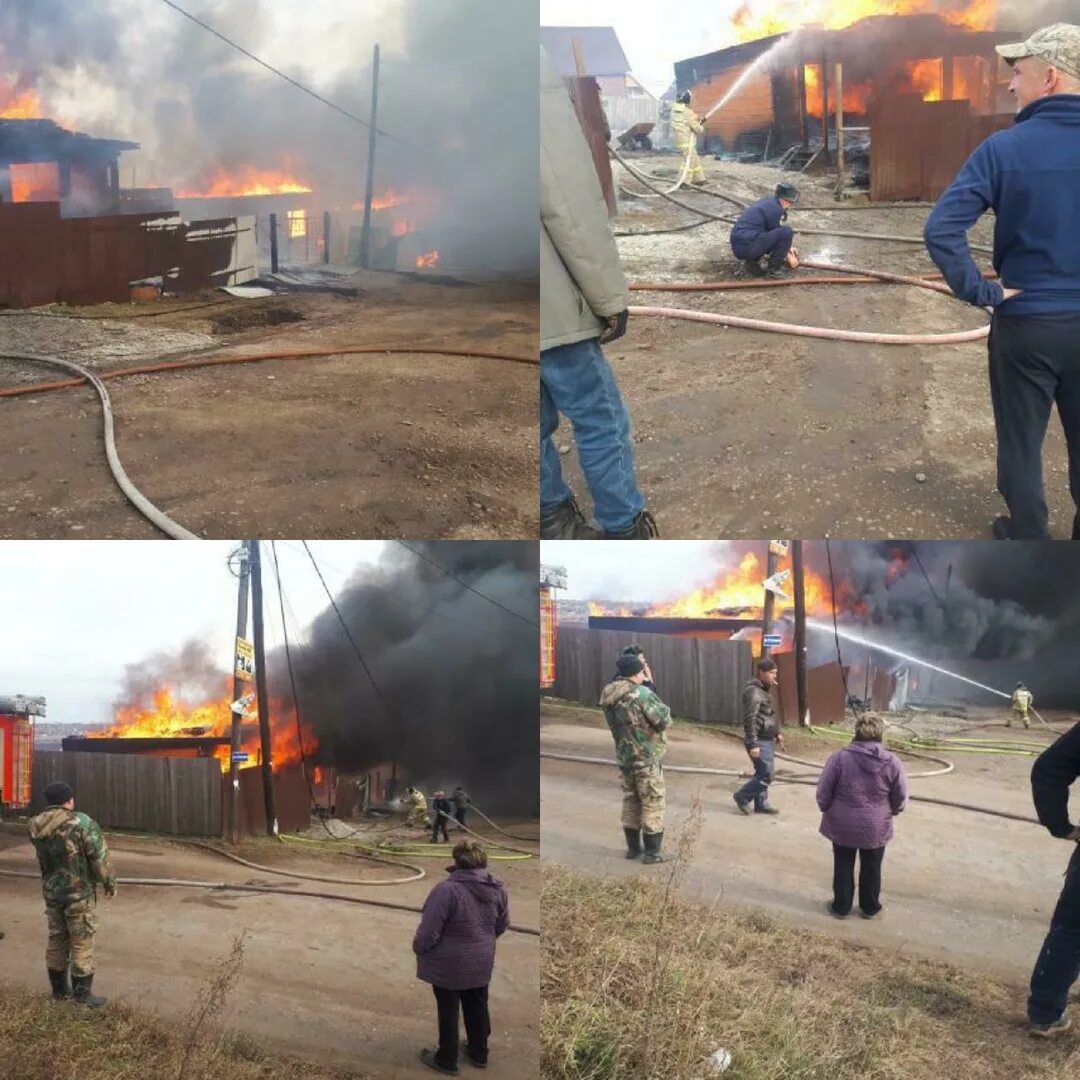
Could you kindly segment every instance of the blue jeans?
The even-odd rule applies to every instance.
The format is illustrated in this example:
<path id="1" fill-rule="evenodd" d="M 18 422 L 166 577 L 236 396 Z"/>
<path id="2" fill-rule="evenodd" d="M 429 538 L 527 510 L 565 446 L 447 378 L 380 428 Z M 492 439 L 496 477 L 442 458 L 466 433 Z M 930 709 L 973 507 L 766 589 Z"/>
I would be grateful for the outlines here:
<path id="1" fill-rule="evenodd" d="M 760 739 L 757 744 L 761 751 L 759 756 L 752 759 L 755 774 L 736 794 L 736 798 L 741 804 L 753 801 L 755 810 L 762 810 L 767 804 L 768 789 L 773 776 L 774 766 L 774 742 L 770 739 Z"/>
<path id="2" fill-rule="evenodd" d="M 608 532 L 627 531 L 646 504 L 635 482 L 629 418 L 611 369 L 596 338 L 541 351 L 541 437 L 540 492 L 541 514 L 547 513 L 573 495 L 562 476 L 558 450 L 553 441 L 561 413 L 571 421 L 580 463 L 593 499 L 596 521 Z"/>
<path id="3" fill-rule="evenodd" d="M 1028 1018 L 1034 1024 L 1048 1024 L 1057 1021 L 1065 1012 L 1070 988 L 1080 976 L 1080 845 L 1078 843 L 1066 870 L 1065 883 L 1051 921 L 1050 928 L 1031 977 L 1028 1005 Z"/>

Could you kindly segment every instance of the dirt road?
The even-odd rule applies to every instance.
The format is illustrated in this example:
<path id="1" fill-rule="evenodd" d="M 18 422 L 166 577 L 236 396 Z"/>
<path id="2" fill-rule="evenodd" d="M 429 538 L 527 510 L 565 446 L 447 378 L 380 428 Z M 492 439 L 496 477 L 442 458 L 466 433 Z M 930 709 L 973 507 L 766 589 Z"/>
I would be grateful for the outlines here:
<path id="1" fill-rule="evenodd" d="M 109 383 L 116 413 L 118 451 L 131 477 L 147 496 L 188 529 L 204 537 L 258 536 L 495 538 L 535 534 L 537 526 L 536 370 L 504 361 L 404 354 L 268 362 L 120 379 Z M 429 346 L 537 355 L 538 303 L 536 286 L 428 284 L 386 275 L 366 274 L 354 278 L 362 294 L 355 299 L 301 293 L 146 318 L 132 318 L 130 304 L 81 313 L 124 313 L 126 318 L 78 321 L 27 315 L 0 318 L 0 351 L 58 355 L 100 370 L 203 353 L 276 351 L 368 345 Z M 0 401 L 0 457 L 3 461 L 0 538 L 156 538 L 161 535 L 127 503 L 106 469 L 96 394 L 82 388 Z M 0 360 L 0 384 L 53 380 L 56 374 Z M 202 300 L 221 302 L 220 292 Z"/>
<path id="2" fill-rule="evenodd" d="M 687 885 L 708 902 L 718 895 L 724 903 L 765 909 L 799 926 L 882 948 L 925 955 L 971 969 L 991 972 L 1018 986 L 1025 984 L 1047 929 L 1072 846 L 1056 840 L 1038 826 L 927 804 L 913 804 L 897 819 L 895 840 L 888 846 L 883 869 L 883 917 L 872 923 L 856 918 L 840 922 L 827 915 L 824 904 L 831 895 L 831 847 L 817 832 L 820 821 L 812 787 L 776 784 L 771 800 L 782 812 L 775 818 L 739 815 L 730 797 L 741 780 L 667 773 L 669 830 L 683 820 L 696 793 L 700 790 L 706 819 Z M 616 769 L 543 759 L 541 784 L 544 855 L 568 866 L 603 875 L 663 873 L 663 868 L 647 868 L 623 858 L 618 775 Z M 912 792 L 1030 815 L 1029 758 L 957 755 L 957 773 L 944 777 L 912 780 Z M 543 705 L 542 750 L 612 758 L 611 737 L 595 711 Z M 687 728 L 672 731 L 666 764 L 745 769 L 747 759 L 737 741 Z M 803 739 L 796 755 L 822 761 L 839 743 L 809 748 Z M 807 772 L 799 766 L 787 765 L 788 772 Z"/>
<path id="3" fill-rule="evenodd" d="M 181 1025 L 210 964 L 227 954 L 233 939 L 244 929 L 249 930 L 243 970 L 222 1020 L 273 1047 L 300 1056 L 355 1069 L 359 1076 L 390 1080 L 431 1075 L 418 1061 L 419 1049 L 435 1042 L 435 1002 L 428 987 L 416 979 L 411 942 L 418 915 L 313 899 L 126 886 L 114 901 L 101 903 L 95 990 L 156 1011 Z M 500 941 L 491 994 L 493 1028 L 490 1076 L 505 1078 L 536 1074 L 539 1060 L 538 939 L 508 932 Z M 418 905 L 442 875 L 440 862 L 424 859 L 428 879 L 406 886 L 357 889 L 263 876 L 207 853 L 162 842 L 114 839 L 114 861 L 120 876 L 168 877 L 317 889 Z M 13 984 L 42 989 L 45 928 L 38 882 L 0 877 L 0 910 L 5 938 L 0 943 L 0 977 Z M 494 872 L 508 885 L 513 922 L 539 926 L 538 863 L 534 861 L 492 864 Z M 0 833 L 0 869 L 35 869 L 32 847 L 11 827 Z M 286 853 L 274 859 L 307 873 L 343 877 L 356 876 L 355 863 L 345 859 L 301 859 Z"/>
<path id="4" fill-rule="evenodd" d="M 990 523 L 1005 507 L 996 492 L 995 437 L 988 385 L 985 343 L 908 347 L 833 342 L 653 318 L 632 318 L 627 336 L 606 348 L 631 412 L 640 484 L 664 535 L 683 538 L 757 537 L 782 527 L 806 536 L 988 538 Z M 704 293 L 634 292 L 636 305 L 679 307 L 809 325 L 882 332 L 947 332 L 984 326 L 987 316 L 950 298 L 902 285 L 807 286 Z M 730 280 L 740 269 L 728 246 L 729 225 L 712 223 L 673 234 L 619 238 L 622 262 L 631 282 Z M 803 256 L 903 273 L 935 272 L 922 246 L 807 235 L 796 241 Z M 926 209 L 792 212 L 793 226 L 921 237 Z M 1069 536 L 1072 515 L 1063 438 L 1054 418 L 1044 452 L 1052 534 Z M 710 185 L 748 201 L 771 192 L 780 174 L 772 168 L 707 161 Z M 662 201 L 623 199 L 616 230 L 653 229 L 693 221 L 692 214 Z M 799 178 L 805 204 L 834 205 L 827 180 Z M 733 206 L 693 193 L 685 200 L 713 213 L 730 214 Z M 673 157 L 634 157 L 649 170 L 673 168 Z M 587 494 L 572 452 L 565 459 L 576 492 Z M 981 221 L 972 238 L 989 244 L 993 219 Z M 560 447 L 573 448 L 568 424 L 557 435 Z"/>

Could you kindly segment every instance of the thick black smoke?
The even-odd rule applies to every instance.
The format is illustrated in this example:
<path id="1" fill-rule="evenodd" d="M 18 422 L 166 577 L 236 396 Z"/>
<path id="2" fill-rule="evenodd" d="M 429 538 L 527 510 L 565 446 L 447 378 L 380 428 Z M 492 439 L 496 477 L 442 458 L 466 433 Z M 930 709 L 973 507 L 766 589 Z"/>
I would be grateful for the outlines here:
<path id="1" fill-rule="evenodd" d="M 539 740 L 536 707 L 539 631 L 468 589 L 463 582 L 535 624 L 537 620 L 538 552 L 535 543 L 470 541 L 411 544 L 452 573 L 459 581 L 400 547 L 393 546 L 380 564 L 361 569 L 334 599 L 380 692 L 364 671 L 334 611 L 328 607 L 314 621 L 303 646 L 291 650 L 301 718 L 315 729 L 321 743 L 317 758 L 346 770 L 396 762 L 402 782 L 418 784 L 426 793 L 464 783 L 482 809 L 532 815 L 539 810 Z M 266 659 L 272 699 L 292 700 L 283 648 Z"/>
<path id="2" fill-rule="evenodd" d="M 366 118 L 370 107 L 372 45 L 382 44 L 379 127 L 402 141 L 380 139 L 376 159 L 376 189 L 419 187 L 432 192 L 435 221 L 471 231 L 490 256 L 488 265 L 523 272 L 537 271 L 538 183 L 536 14 L 527 4 L 466 0 L 395 0 L 331 9 L 334 18 L 313 10 L 312 19 L 324 18 L 327 40 L 355 39 L 355 64 L 329 77 L 316 60 L 281 57 L 279 41 L 270 56 L 274 5 L 268 1 L 184 0 L 182 6 L 237 42 L 356 115 Z M 47 106 L 78 87 L 76 109 L 79 126 L 95 135 L 130 138 L 143 144 L 143 154 L 122 159 L 122 181 L 128 185 L 132 163 L 139 162 L 137 184 L 201 191 L 219 168 L 232 173 L 242 166 L 288 171 L 319 193 L 329 208 L 348 208 L 363 196 L 367 151 L 367 130 L 280 80 L 178 13 L 156 11 L 152 32 L 138 29 L 143 4 L 129 0 L 5 0 L 0 7 L 0 79 L 40 91 Z"/>

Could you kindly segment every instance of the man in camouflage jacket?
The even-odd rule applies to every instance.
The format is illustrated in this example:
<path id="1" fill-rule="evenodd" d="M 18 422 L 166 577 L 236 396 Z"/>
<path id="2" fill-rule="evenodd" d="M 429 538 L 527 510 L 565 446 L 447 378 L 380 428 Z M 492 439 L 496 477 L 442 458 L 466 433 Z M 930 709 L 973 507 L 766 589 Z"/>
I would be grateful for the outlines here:
<path id="1" fill-rule="evenodd" d="M 98 824 L 86 815 L 74 810 L 74 795 L 70 786 L 61 780 L 48 785 L 45 791 L 47 809 L 30 821 L 30 837 L 36 851 L 41 872 L 48 924 L 47 967 L 54 998 L 61 1001 L 73 997 L 77 1003 L 96 1007 L 104 1004 L 106 999 L 93 994 L 93 941 L 97 926 L 96 905 L 97 886 L 101 885 L 107 898 L 115 896 L 116 884 L 106 843 Z M 68 963 L 72 980 L 68 984 Z"/>
<path id="2" fill-rule="evenodd" d="M 636 858 L 644 852 L 643 863 L 655 863 L 664 861 L 661 852 L 665 803 L 665 787 L 661 763 L 666 749 L 666 730 L 670 723 L 670 709 L 645 685 L 646 667 L 640 655 L 624 653 L 618 657 L 615 679 L 603 689 L 600 702 L 615 742 L 618 766 L 622 775 L 623 797 L 622 822 L 627 843 L 627 858 Z"/>

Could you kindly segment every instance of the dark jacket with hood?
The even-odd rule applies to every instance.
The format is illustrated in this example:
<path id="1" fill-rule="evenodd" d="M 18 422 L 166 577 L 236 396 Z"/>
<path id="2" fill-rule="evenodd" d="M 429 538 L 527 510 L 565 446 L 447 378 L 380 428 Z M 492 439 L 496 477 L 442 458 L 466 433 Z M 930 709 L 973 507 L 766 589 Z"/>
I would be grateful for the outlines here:
<path id="1" fill-rule="evenodd" d="M 1038 757 L 1032 769 L 1031 780 L 1034 803 L 1039 820 L 1055 837 L 1063 838 L 1073 830 L 1069 815 L 1069 787 L 1080 775 L 1080 722 L 1058 739 Z"/>
<path id="2" fill-rule="evenodd" d="M 1019 112 L 1012 128 L 993 134 L 977 147 L 929 216 L 923 233 L 929 253 L 957 297 L 974 305 L 999 309 L 1005 315 L 1080 314 L 1080 95 L 1055 95 L 1035 101 Z M 965 234 L 989 208 L 996 214 L 992 262 L 1002 282 L 985 281 L 969 249 Z M 1002 286 L 1023 290 L 1020 295 L 1004 302 Z"/>
<path id="3" fill-rule="evenodd" d="M 453 990 L 475 989 L 487 986 L 492 976 L 497 938 L 505 932 L 509 924 L 508 896 L 504 886 L 485 869 L 452 869 L 448 878 L 435 886 L 424 904 L 421 921 L 414 937 L 413 950 L 417 957 L 417 977 L 437 987 Z"/>
<path id="4" fill-rule="evenodd" d="M 824 767 L 817 786 L 817 802 L 823 813 L 820 831 L 826 838 L 843 847 L 866 849 L 882 848 L 893 836 L 892 818 L 905 808 L 908 796 L 907 779 L 899 759 L 877 741 L 854 741 L 845 748 L 831 755 Z"/>

